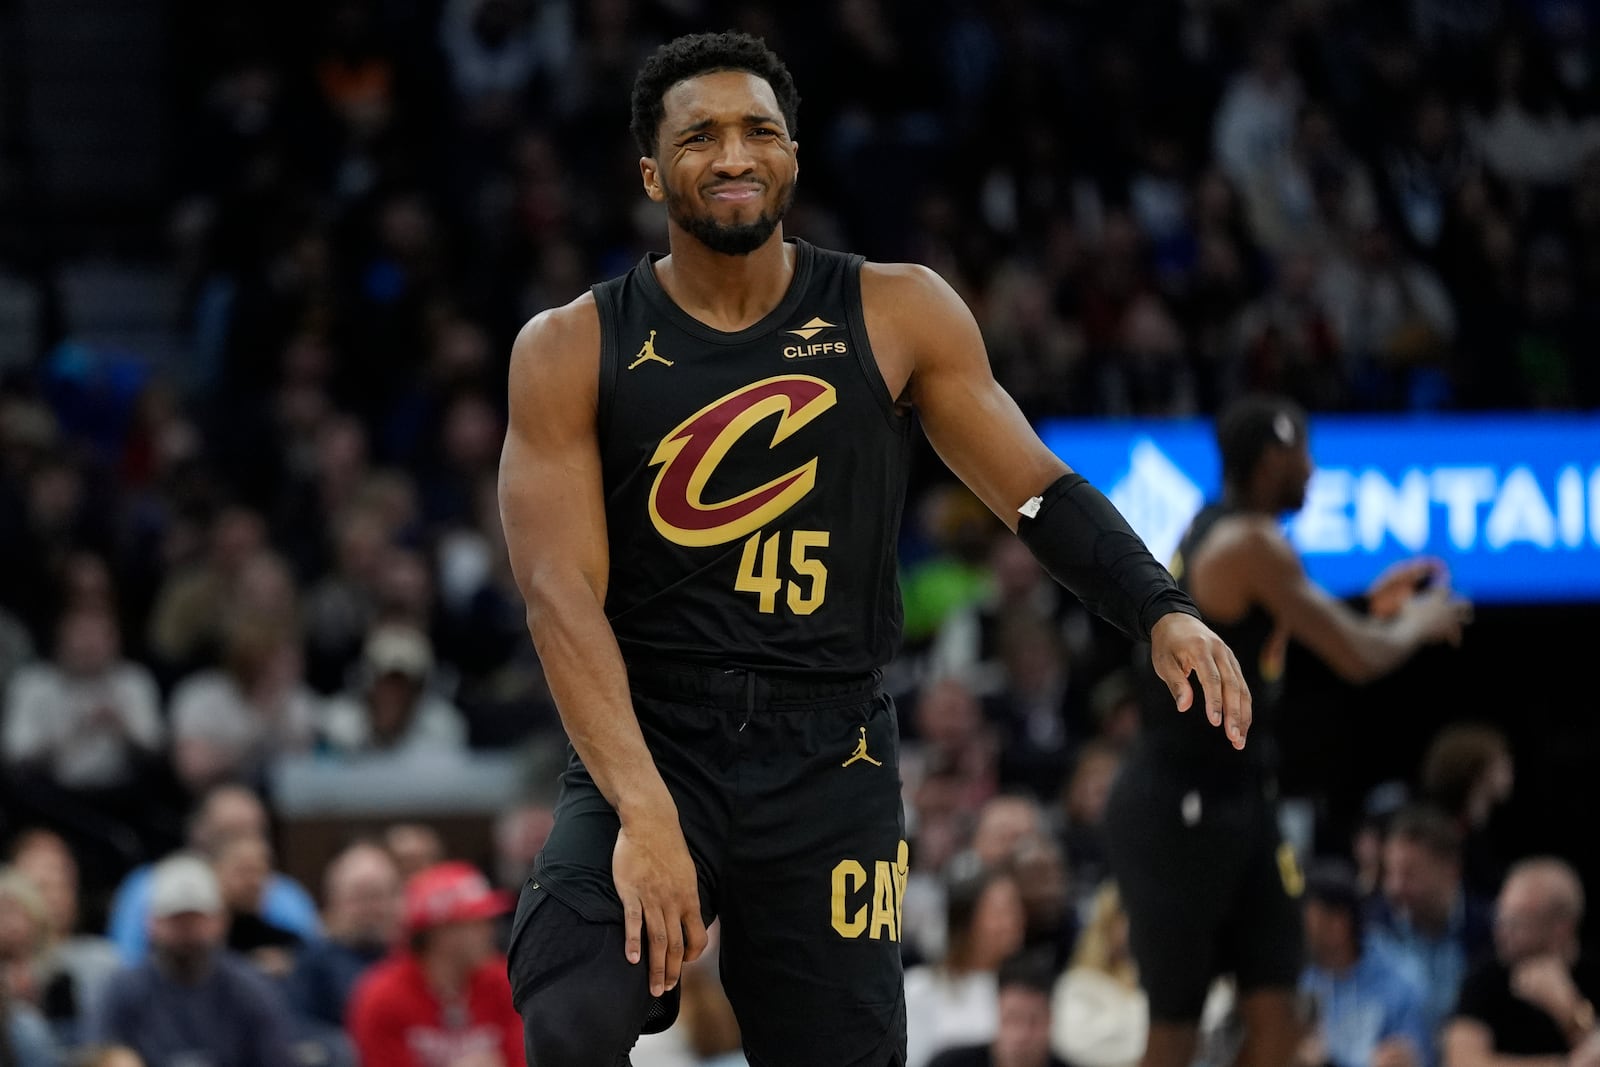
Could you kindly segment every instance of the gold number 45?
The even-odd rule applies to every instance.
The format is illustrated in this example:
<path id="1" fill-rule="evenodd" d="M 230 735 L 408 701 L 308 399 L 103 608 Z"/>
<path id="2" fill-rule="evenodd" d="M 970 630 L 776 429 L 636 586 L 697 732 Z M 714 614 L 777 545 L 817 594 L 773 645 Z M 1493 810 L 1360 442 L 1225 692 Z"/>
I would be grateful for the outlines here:
<path id="1" fill-rule="evenodd" d="M 770 535 L 763 541 L 760 531 L 745 541 L 735 586 L 736 591 L 758 594 L 758 611 L 769 614 L 775 612 L 778 594 L 787 587 L 787 606 L 796 615 L 809 615 L 821 606 L 826 597 L 827 571 L 823 561 L 807 556 L 811 550 L 829 546 L 828 531 L 797 530 L 790 534 L 789 569 L 802 580 L 808 580 L 804 589 L 801 582 L 791 578 L 787 583 L 779 575 L 780 545 L 781 532 Z"/>

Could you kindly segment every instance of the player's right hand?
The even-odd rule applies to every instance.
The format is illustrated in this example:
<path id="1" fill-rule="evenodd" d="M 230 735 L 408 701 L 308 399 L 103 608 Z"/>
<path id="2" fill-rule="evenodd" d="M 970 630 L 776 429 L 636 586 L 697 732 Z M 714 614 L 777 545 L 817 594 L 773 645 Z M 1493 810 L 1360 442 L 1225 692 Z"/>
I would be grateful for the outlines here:
<path id="1" fill-rule="evenodd" d="M 659 996 L 677 985 L 682 963 L 698 959 L 708 940 L 701 914 L 696 869 L 674 812 L 644 824 L 624 824 L 619 831 L 613 855 L 613 879 L 624 909 L 625 952 L 629 963 L 641 962 L 643 938 L 648 938 L 649 979 L 651 995 Z"/>
<path id="2" fill-rule="evenodd" d="M 1431 586 L 1407 600 L 1401 612 L 1416 616 L 1422 633 L 1432 642 L 1445 642 L 1459 647 L 1465 626 L 1472 621 L 1473 607 L 1471 602 L 1446 586 Z"/>

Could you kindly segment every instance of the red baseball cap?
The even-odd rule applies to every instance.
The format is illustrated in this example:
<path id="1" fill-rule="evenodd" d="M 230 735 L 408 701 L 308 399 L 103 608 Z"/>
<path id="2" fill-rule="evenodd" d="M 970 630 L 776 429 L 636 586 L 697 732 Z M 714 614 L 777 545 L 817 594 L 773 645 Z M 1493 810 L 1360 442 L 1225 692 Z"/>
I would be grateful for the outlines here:
<path id="1" fill-rule="evenodd" d="M 494 918 L 514 908 L 514 897 L 508 892 L 493 888 L 481 872 L 469 863 L 448 860 L 420 871 L 407 882 L 405 893 L 405 925 L 408 933 L 414 933 L 447 923 Z"/>

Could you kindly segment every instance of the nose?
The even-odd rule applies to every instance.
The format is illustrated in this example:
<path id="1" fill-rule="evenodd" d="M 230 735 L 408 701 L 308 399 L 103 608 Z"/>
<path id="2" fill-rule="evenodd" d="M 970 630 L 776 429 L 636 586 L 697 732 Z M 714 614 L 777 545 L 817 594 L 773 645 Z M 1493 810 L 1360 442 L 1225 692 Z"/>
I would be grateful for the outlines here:
<path id="1" fill-rule="evenodd" d="M 717 173 L 724 177 L 737 177 L 748 173 L 754 168 L 754 160 L 743 137 L 728 137 L 721 141 L 721 148 L 715 166 Z"/>

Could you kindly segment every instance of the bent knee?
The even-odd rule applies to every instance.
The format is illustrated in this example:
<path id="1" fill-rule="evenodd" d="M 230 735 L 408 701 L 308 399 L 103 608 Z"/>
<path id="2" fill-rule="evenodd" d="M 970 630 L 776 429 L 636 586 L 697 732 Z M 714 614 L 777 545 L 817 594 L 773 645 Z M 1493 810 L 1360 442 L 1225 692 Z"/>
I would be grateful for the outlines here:
<path id="1" fill-rule="evenodd" d="M 537 996 L 523 1005 L 525 1048 L 528 1063 L 540 1067 L 616 1067 L 627 1062 L 627 1056 L 637 1038 L 638 1027 L 629 1028 L 614 1009 L 598 1003 L 586 1011 L 574 1011 L 570 1005 L 541 1005 Z"/>

